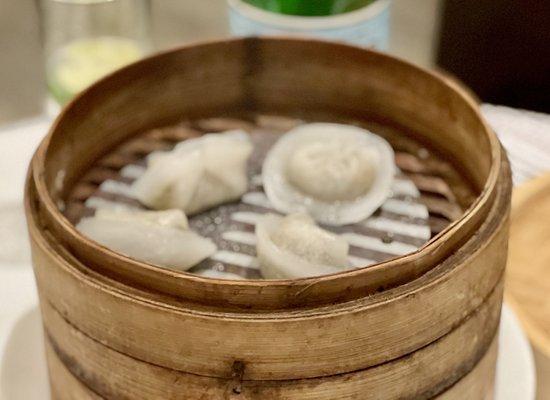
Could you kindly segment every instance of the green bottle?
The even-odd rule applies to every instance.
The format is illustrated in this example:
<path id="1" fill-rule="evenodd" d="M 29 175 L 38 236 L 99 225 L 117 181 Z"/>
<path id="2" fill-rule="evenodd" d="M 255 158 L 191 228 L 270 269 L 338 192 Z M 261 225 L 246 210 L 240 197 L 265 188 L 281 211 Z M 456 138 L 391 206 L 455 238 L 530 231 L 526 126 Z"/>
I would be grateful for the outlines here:
<path id="1" fill-rule="evenodd" d="M 327 16 L 340 14 L 355 10 L 367 6 L 376 0 L 244 0 L 245 2 L 257 7 L 271 12 L 290 15 L 305 16 Z"/>

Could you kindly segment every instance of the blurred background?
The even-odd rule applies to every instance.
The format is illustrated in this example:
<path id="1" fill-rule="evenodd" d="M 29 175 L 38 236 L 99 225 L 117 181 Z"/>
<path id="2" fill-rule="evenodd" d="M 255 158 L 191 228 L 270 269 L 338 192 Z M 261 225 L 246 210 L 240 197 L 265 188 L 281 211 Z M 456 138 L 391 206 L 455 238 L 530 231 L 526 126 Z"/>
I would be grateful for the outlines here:
<path id="1" fill-rule="evenodd" d="M 426 67 L 439 66 L 465 82 L 483 101 L 540 111 L 550 112 L 550 1 L 525 0 L 521 2 L 507 0 L 483 0 L 472 2 L 453 0 L 394 0 L 391 4 L 391 15 L 389 52 Z M 0 123 L 39 113 L 42 109 L 46 85 L 41 50 L 39 15 L 36 1 L 0 0 Z M 155 49 L 162 49 L 199 39 L 224 37 L 230 35 L 226 0 L 152 0 L 151 5 L 151 39 Z"/>
<path id="2" fill-rule="evenodd" d="M 509 0 L 481 0 L 473 2 L 454 0 L 394 0 L 391 4 L 389 52 L 426 67 L 438 66 L 462 80 L 484 101 L 533 110 L 550 112 L 550 1 L 525 0 L 521 2 Z M 43 58 L 42 60 L 38 0 L 0 0 L 0 124 L 41 112 L 46 89 Z M 162 49 L 199 39 L 219 38 L 230 35 L 226 0 L 152 0 L 150 12 L 151 31 L 150 35 L 154 49 Z"/>
<path id="3" fill-rule="evenodd" d="M 40 41 L 39 17 L 36 2 L 27 0 L 0 0 L 0 123 L 11 121 L 41 112 L 46 88 Z M 153 0 L 151 12 L 152 24 L 152 38 L 154 46 L 160 49 L 195 40 L 229 36 L 227 12 L 227 4 L 225 0 Z M 392 5 L 391 52 L 426 66 L 434 65 L 443 3 L 443 0 L 423 0 L 419 1 L 395 0 Z"/>

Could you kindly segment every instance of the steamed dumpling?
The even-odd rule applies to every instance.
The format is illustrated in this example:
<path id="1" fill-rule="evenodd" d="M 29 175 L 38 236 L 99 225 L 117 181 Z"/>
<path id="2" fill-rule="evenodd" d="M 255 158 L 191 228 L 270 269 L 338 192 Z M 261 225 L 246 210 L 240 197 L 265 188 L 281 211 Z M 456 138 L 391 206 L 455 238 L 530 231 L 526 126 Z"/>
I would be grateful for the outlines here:
<path id="1" fill-rule="evenodd" d="M 148 158 L 146 172 L 133 183 L 133 193 L 140 202 L 154 209 L 162 209 L 175 208 L 181 209 L 187 214 L 193 214 L 223 203 L 239 199 L 247 190 L 246 163 L 253 149 L 248 135 L 243 131 L 237 130 L 218 134 L 210 134 L 197 138 L 186 140 L 178 145 L 171 152 L 153 153 Z"/>
<path id="2" fill-rule="evenodd" d="M 180 210 L 175 209 L 160 211 L 146 211 L 135 209 L 109 209 L 97 209 L 93 218 L 104 220 L 111 220 L 118 221 L 122 223 L 136 221 L 141 223 L 174 228 L 185 230 L 189 229 L 188 219 L 184 213 Z"/>
<path id="3" fill-rule="evenodd" d="M 289 158 L 286 174 L 291 184 L 313 198 L 328 202 L 339 201 L 349 201 L 363 195 L 370 189 L 375 177 L 375 157 L 372 150 L 366 147 L 359 146 L 353 141 L 336 137 L 331 140 L 323 141 L 316 141 L 298 146 Z"/>
<path id="4" fill-rule="evenodd" d="M 240 275 L 229 272 L 224 271 L 220 271 L 213 269 L 208 269 L 198 272 L 197 271 L 197 275 L 204 277 L 219 279 L 236 280 L 243 280 L 244 278 Z"/>
<path id="5" fill-rule="evenodd" d="M 391 146 L 382 138 L 358 127 L 331 123 L 315 123 L 300 126 L 291 130 L 278 141 L 269 152 L 263 165 L 262 176 L 265 191 L 270 201 L 277 210 L 284 213 L 302 212 L 310 214 L 315 220 L 326 224 L 337 225 L 355 223 L 365 219 L 375 211 L 389 195 L 395 171 L 394 156 Z"/>
<path id="6" fill-rule="evenodd" d="M 273 214 L 265 214 L 256 225 L 257 245 L 257 253 L 262 275 L 268 279 L 291 279 L 335 273 L 350 268 L 348 260 L 349 245 L 344 239 L 318 227 L 310 217 L 304 214 L 293 214 L 285 217 L 281 217 Z"/>
<path id="7" fill-rule="evenodd" d="M 84 218 L 77 224 L 77 228 L 80 232 L 104 246 L 134 259 L 162 266 L 183 270 L 187 270 L 216 252 L 216 245 L 209 239 L 205 238 L 190 230 L 186 216 L 181 210 L 151 211 L 136 211 L 108 210 L 97 210 L 95 216 Z"/>

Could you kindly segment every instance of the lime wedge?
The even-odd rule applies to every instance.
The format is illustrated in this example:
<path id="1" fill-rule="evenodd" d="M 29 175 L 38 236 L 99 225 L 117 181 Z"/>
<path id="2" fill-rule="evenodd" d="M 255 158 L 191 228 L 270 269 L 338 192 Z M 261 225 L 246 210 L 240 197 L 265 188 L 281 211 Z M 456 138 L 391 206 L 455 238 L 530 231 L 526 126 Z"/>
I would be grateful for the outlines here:
<path id="1" fill-rule="evenodd" d="M 136 41 L 130 39 L 114 37 L 97 37 L 99 38 L 82 39 L 76 40 L 61 48 L 49 58 L 47 69 L 47 76 L 48 84 L 51 94 L 60 104 L 64 104 L 75 95 L 103 76 L 142 57 L 145 51 Z"/>

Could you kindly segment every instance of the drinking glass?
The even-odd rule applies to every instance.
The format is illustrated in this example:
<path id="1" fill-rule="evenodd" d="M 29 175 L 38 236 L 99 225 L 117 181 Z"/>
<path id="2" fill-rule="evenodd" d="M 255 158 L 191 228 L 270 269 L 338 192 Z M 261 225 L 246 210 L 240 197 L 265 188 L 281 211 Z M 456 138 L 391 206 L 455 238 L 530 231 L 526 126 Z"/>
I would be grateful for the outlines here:
<path id="1" fill-rule="evenodd" d="M 46 79 L 50 96 L 60 105 L 65 104 L 76 94 L 100 78 L 116 69 L 139 59 L 150 50 L 150 0 L 38 0 L 41 18 L 43 43 L 46 67 Z"/>

